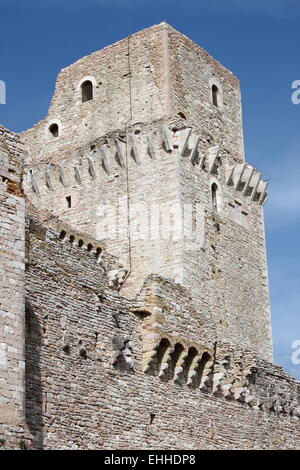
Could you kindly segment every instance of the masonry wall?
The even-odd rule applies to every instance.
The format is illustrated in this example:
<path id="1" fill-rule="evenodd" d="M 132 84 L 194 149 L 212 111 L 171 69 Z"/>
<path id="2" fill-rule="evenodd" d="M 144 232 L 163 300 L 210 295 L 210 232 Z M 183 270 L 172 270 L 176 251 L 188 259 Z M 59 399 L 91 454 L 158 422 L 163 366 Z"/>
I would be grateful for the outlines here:
<path id="1" fill-rule="evenodd" d="M 194 243 L 191 249 L 183 246 L 183 285 L 189 286 L 195 298 L 202 299 L 201 304 L 216 322 L 219 339 L 232 341 L 242 345 L 252 346 L 266 359 L 272 360 L 272 345 L 268 287 L 268 277 L 266 261 L 262 200 L 258 203 L 252 184 L 255 178 L 242 178 L 253 171 L 248 163 L 245 170 L 241 170 L 241 185 L 236 179 L 228 184 L 228 176 L 230 169 L 244 163 L 243 130 L 242 126 L 240 89 L 238 79 L 190 39 L 170 28 L 168 37 L 170 54 L 171 100 L 174 116 L 181 111 L 186 117 L 185 123 L 175 120 L 175 124 L 179 129 L 190 128 L 192 132 L 188 139 L 184 138 L 178 151 L 174 151 L 173 158 L 177 158 L 180 183 L 181 200 L 183 204 L 190 204 L 195 208 L 198 204 L 205 209 L 205 241 L 203 247 Z M 212 184 L 218 185 L 218 209 L 217 214 L 212 205 Z M 218 88 L 218 106 L 214 105 L 212 95 L 213 84 Z M 217 147 L 215 163 L 211 163 L 209 152 Z M 198 141 L 197 152 L 193 149 Z M 240 220 L 236 215 L 239 210 Z"/>
<path id="2" fill-rule="evenodd" d="M 130 128 L 128 135 L 134 136 L 136 153 L 133 158 L 132 144 L 119 141 L 121 148 L 121 162 L 118 157 L 115 137 L 107 137 L 105 144 L 103 138 L 95 139 L 95 148 L 90 156 L 90 145 L 82 148 L 80 154 L 66 153 L 57 156 L 57 164 L 37 164 L 32 171 L 29 167 L 25 181 L 25 191 L 30 201 L 39 209 L 46 209 L 76 229 L 105 242 L 111 253 L 119 258 L 121 263 L 131 271 L 132 275 L 124 287 L 128 295 L 135 296 L 148 274 L 157 273 L 180 280 L 182 276 L 181 249 L 180 240 L 172 239 L 173 230 L 168 234 L 170 215 L 170 208 L 180 204 L 177 181 L 176 162 L 162 147 L 161 129 L 156 125 L 144 125 Z M 68 207 L 67 197 L 71 197 L 71 208 Z M 167 227 L 166 234 L 162 233 L 163 227 Z M 151 155 L 148 139 L 151 139 Z"/>
<path id="3" fill-rule="evenodd" d="M 59 76 L 47 119 L 22 135 L 30 154 L 26 167 L 25 191 L 30 201 L 37 207 L 48 210 L 76 229 L 106 242 L 108 248 L 131 273 L 122 289 L 123 296 L 135 297 L 148 274 L 157 273 L 170 278 L 189 288 L 199 311 L 217 323 L 217 338 L 252 347 L 269 360 L 272 356 L 267 270 L 265 256 L 262 207 L 266 187 L 262 177 L 253 169 L 253 180 L 260 184 L 252 184 L 251 167 L 241 171 L 240 180 L 229 183 L 231 168 L 245 165 L 244 156 L 239 82 L 231 73 L 190 40 L 164 23 L 135 34 L 64 69 Z M 205 212 L 205 226 L 197 226 L 195 215 L 192 224 L 192 245 L 188 246 L 182 236 L 173 235 L 176 216 L 188 204 L 194 213 L 198 204 Z M 97 83 L 94 100 L 80 104 L 80 78 L 94 76 Z M 219 185 L 221 204 L 216 219 L 212 209 L 211 188 L 213 181 Z M 49 124 L 56 119 L 62 122 L 60 137 L 53 139 L 48 130 Z M 219 86 L 218 107 L 212 103 L 212 84 Z M 238 222 L 234 211 L 239 204 L 241 218 L 246 213 L 244 224 Z M 106 219 L 109 233 L 102 233 L 99 229 Z M 171 227 L 170 234 L 164 233 L 164 225 Z M 243 183 L 242 176 L 248 172 L 249 177 Z"/>
<path id="4" fill-rule="evenodd" d="M 101 266 L 90 253 L 62 240 L 54 232 L 31 220 L 28 234 L 29 262 L 27 273 L 26 312 L 26 400 L 27 422 L 33 435 L 33 448 L 58 449 L 253 449 L 290 449 L 299 447 L 300 439 L 297 405 L 299 384 L 279 368 L 253 356 L 249 352 L 221 343 L 215 346 L 209 332 L 213 328 L 203 316 L 196 320 L 191 313 L 193 309 L 183 288 L 156 277 L 148 280 L 135 302 L 126 300 L 109 287 Z M 188 386 L 185 382 L 166 379 L 153 368 L 143 372 L 143 359 L 147 349 L 142 345 L 151 325 L 154 330 L 150 331 L 156 342 L 167 336 L 171 341 L 182 342 L 187 350 L 192 345 L 210 351 L 213 358 L 210 375 L 202 386 Z M 269 391 L 273 394 L 288 393 L 292 398 L 288 404 L 272 398 L 268 407 Z M 227 383 L 233 384 L 233 394 L 224 397 Z M 222 378 L 221 367 L 228 371 L 227 382 Z M 251 393 L 245 394 L 241 388 L 246 387 Z M 191 320 L 192 328 L 186 327 Z"/>
<path id="5" fill-rule="evenodd" d="M 233 74 L 192 40 L 169 27 L 168 41 L 169 53 L 170 87 L 170 99 L 173 119 L 179 113 L 183 113 L 185 118 L 185 125 L 193 128 L 196 134 L 200 136 L 199 148 L 204 152 L 208 145 L 221 144 L 227 163 L 244 162 L 244 150 L 241 105 L 241 97 L 239 81 Z M 212 96 L 212 85 L 216 85 L 219 91 L 218 102 L 218 107 L 213 105 Z"/>
<path id="6" fill-rule="evenodd" d="M 208 159 L 203 166 L 198 162 L 192 164 L 188 157 L 182 157 L 180 161 L 180 173 L 183 204 L 200 205 L 204 211 L 204 243 L 183 247 L 183 285 L 188 286 L 195 298 L 201 299 L 202 303 L 215 321 L 217 326 L 217 335 L 219 339 L 229 341 L 252 348 L 265 359 L 272 360 L 272 343 L 268 285 L 268 277 L 265 248 L 263 206 L 244 193 L 244 184 L 237 190 L 226 182 L 226 157 L 221 150 L 215 168 L 209 172 Z M 213 184 L 218 186 L 218 209 L 213 208 L 212 189 Z"/>
<path id="7" fill-rule="evenodd" d="M 23 441 L 26 436 L 24 424 L 24 371 L 25 367 L 24 346 L 24 312 L 25 290 L 25 206 L 23 192 L 21 187 L 22 167 L 24 151 L 18 137 L 0 126 L 0 255 L 1 259 L 0 268 L 0 422 L 1 446 Z"/>
<path id="8" fill-rule="evenodd" d="M 26 170 L 25 191 L 32 203 L 41 209 L 47 209 L 75 228 L 103 241 L 107 236 L 99 234 L 99 225 L 105 217 L 109 218 L 109 248 L 133 274 L 124 288 L 128 295 L 134 296 L 141 286 L 146 276 L 153 272 L 168 276 L 180 281 L 182 277 L 180 243 L 167 236 L 162 240 L 162 223 L 158 214 L 158 230 L 153 230 L 152 212 L 155 220 L 157 207 L 166 213 L 165 219 L 169 217 L 170 207 L 180 203 L 177 182 L 176 162 L 162 149 L 161 128 L 170 111 L 170 96 L 168 54 L 168 43 L 169 25 L 162 24 L 135 34 L 115 44 L 82 59 L 61 72 L 57 81 L 56 88 L 47 118 L 21 135 L 29 151 Z M 96 82 L 94 100 L 81 104 L 80 82 L 85 77 L 94 77 Z M 54 140 L 48 129 L 56 119 L 61 123 L 59 137 Z M 106 211 L 102 217 L 103 205 L 111 206 L 117 218 L 114 231 L 114 215 Z M 71 197 L 72 207 L 68 209 L 66 197 Z"/>

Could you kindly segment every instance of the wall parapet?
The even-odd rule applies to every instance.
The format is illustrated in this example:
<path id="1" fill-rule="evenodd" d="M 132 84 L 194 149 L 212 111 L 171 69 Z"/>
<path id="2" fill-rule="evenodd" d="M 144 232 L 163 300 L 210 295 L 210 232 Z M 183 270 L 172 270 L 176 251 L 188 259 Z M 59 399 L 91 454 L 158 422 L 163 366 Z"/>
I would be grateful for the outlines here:
<path id="1" fill-rule="evenodd" d="M 35 218 L 32 213 L 33 209 L 31 206 L 31 218 L 27 220 L 27 229 L 30 238 L 30 233 L 36 230 L 42 230 L 49 239 L 54 240 L 58 243 L 64 244 L 68 249 L 72 248 L 88 254 L 95 259 L 95 266 L 99 266 L 101 268 L 101 272 L 107 276 L 109 287 L 119 290 L 126 280 L 130 273 L 115 257 L 107 253 L 104 244 L 87 235 L 75 230 L 67 224 L 64 223 L 50 214 L 50 218 L 47 220 L 38 220 L 37 213 Z M 27 243 L 27 261 L 29 261 L 30 251 L 30 243 L 28 238 Z"/>

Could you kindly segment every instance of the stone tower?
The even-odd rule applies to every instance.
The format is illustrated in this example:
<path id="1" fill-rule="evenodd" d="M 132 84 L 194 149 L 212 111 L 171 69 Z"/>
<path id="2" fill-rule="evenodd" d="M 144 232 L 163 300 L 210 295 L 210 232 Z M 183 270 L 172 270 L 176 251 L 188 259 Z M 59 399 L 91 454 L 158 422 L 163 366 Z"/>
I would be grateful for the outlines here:
<path id="1" fill-rule="evenodd" d="M 142 31 L 90 55 L 60 72 L 47 118 L 22 134 L 29 155 L 26 168 L 25 190 L 31 202 L 37 207 L 48 210 L 76 229 L 104 242 L 108 251 L 119 257 L 125 269 L 119 280 L 122 295 L 135 297 L 149 274 L 156 273 L 174 280 L 188 289 L 197 309 L 216 323 L 217 339 L 252 348 L 267 360 L 272 358 L 272 348 L 263 213 L 267 184 L 258 171 L 244 160 L 240 89 L 237 78 L 192 41 L 163 23 Z"/>
<path id="2" fill-rule="evenodd" d="M 0 426 L 3 438 L 4 433 L 11 440 L 24 438 L 25 417 L 24 412 L 25 360 L 25 317 L 24 313 L 25 309 L 25 204 L 21 183 L 23 159 L 23 150 L 18 137 L 0 126 L 0 196 L 1 208 L 0 215 L 1 253 L 0 276 Z"/>

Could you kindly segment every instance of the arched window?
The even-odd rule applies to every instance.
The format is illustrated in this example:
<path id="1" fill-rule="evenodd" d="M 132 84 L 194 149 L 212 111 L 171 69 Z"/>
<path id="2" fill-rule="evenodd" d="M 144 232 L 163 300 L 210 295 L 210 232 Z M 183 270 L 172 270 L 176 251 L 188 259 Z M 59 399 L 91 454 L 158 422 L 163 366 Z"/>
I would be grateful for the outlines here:
<path id="1" fill-rule="evenodd" d="M 168 339 L 164 338 L 160 341 L 158 348 L 157 347 L 156 363 L 153 371 L 154 375 L 158 375 L 160 371 L 161 367 L 164 362 L 165 357 L 167 353 L 170 348 L 170 343 Z"/>
<path id="2" fill-rule="evenodd" d="M 219 107 L 219 90 L 217 86 L 213 84 L 212 87 L 212 101 L 214 106 Z"/>
<path id="3" fill-rule="evenodd" d="M 87 80 L 81 86 L 82 99 L 82 103 L 93 100 L 93 85 L 91 81 Z"/>
<path id="4" fill-rule="evenodd" d="M 59 128 L 57 124 L 55 123 L 51 125 L 50 124 L 49 131 L 53 137 L 53 138 L 57 138 L 59 135 Z"/>
<path id="5" fill-rule="evenodd" d="M 212 204 L 214 212 L 218 212 L 218 193 L 219 189 L 216 183 L 213 183 L 211 187 L 211 190 Z"/>
<path id="6" fill-rule="evenodd" d="M 184 347 L 179 343 L 177 343 L 174 348 L 171 354 L 170 355 L 170 361 L 169 366 L 164 375 L 162 378 L 163 381 L 173 380 L 174 379 L 175 369 L 177 365 L 178 361 L 180 357 L 183 353 L 184 351 Z"/>

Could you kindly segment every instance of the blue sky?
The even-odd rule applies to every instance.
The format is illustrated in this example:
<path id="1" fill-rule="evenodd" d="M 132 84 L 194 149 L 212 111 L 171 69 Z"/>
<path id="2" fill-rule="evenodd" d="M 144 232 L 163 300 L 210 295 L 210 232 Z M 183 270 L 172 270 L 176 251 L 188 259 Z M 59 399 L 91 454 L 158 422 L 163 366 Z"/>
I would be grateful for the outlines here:
<path id="1" fill-rule="evenodd" d="M 184 0 L 68 0 L 0 0 L 0 40 L 1 48 L 0 79 L 7 83 L 7 105 L 0 105 L 0 123 L 17 132 L 30 127 L 45 116 L 54 89 L 56 77 L 61 68 L 88 54 L 143 28 L 165 21 L 194 40 L 239 77 L 242 89 L 246 157 L 249 162 L 270 176 L 270 195 L 265 210 L 275 361 L 300 379 L 300 366 L 291 363 L 292 342 L 300 338 L 300 256 L 299 252 L 300 206 L 300 106 L 291 103 L 291 85 L 294 80 L 300 80 L 299 46 L 300 0 Z"/>

